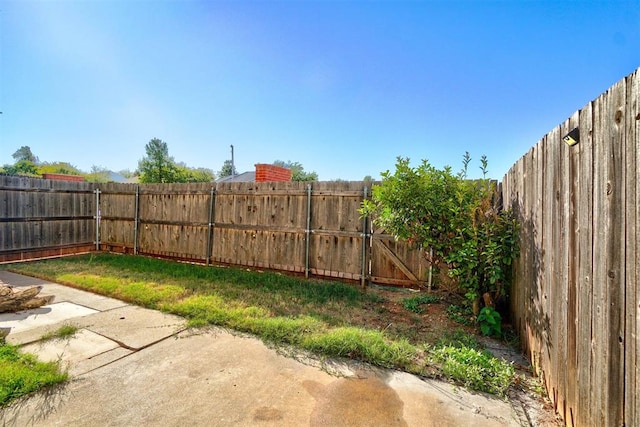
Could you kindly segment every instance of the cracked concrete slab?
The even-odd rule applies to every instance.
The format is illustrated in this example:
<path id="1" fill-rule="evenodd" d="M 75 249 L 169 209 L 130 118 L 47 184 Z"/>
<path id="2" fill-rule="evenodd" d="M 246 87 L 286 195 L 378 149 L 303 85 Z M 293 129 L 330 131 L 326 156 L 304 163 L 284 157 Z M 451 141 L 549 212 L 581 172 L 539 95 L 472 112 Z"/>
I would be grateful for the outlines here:
<path id="1" fill-rule="evenodd" d="M 70 374 L 74 376 L 84 373 L 131 353 L 131 351 L 125 349 L 125 352 L 115 352 L 111 351 L 121 348 L 117 343 L 109 339 L 85 329 L 76 332 L 73 336 L 66 338 L 56 338 L 44 341 L 29 344 L 22 347 L 22 351 L 37 354 L 39 360 L 50 362 L 60 361 L 63 367 L 68 369 Z M 109 358 L 101 357 L 97 357 L 106 354 L 110 354 Z M 99 359 L 99 363 L 95 362 Z"/>
<path id="2" fill-rule="evenodd" d="M 99 311 L 87 307 L 69 302 L 59 302 L 33 309 L 12 313 L 4 313 L 0 314 L 0 324 L 11 329 L 8 341 L 11 342 L 22 334 L 24 336 L 29 335 L 23 333 L 42 328 L 43 326 L 56 325 L 72 319 L 96 313 Z M 24 339 L 16 341 L 21 343 L 28 342 Z"/>
<path id="3" fill-rule="evenodd" d="M 472 425 L 476 427 L 515 426 L 521 425 L 508 402 L 481 394 L 462 393 L 445 386 L 445 393 L 438 394 L 439 387 L 424 383 L 414 376 L 378 369 L 368 369 L 358 364 L 348 377 L 337 377 L 274 351 L 255 338 L 236 336 L 224 331 L 213 329 L 203 333 L 184 332 L 79 377 L 53 395 L 37 396 L 7 410 L 2 421 L 13 420 L 19 426 L 40 416 L 33 426 L 55 425 L 76 426 L 96 425 L 231 426 L 271 425 L 276 426 L 317 426 L 338 425 L 361 426 L 449 426 Z"/>
<path id="4" fill-rule="evenodd" d="M 179 317 L 130 305 L 124 305 L 67 320 L 81 329 L 72 339 L 32 344 L 24 347 L 44 359 L 59 358 L 69 366 L 73 379 L 62 387 L 35 394 L 0 411 L 0 425 L 69 426 L 103 425 L 224 426 L 272 425 L 277 426 L 374 425 L 395 426 L 448 426 L 471 425 L 477 427 L 525 425 L 509 402 L 487 395 L 470 393 L 446 383 L 424 380 L 409 374 L 369 367 L 349 361 L 339 362 L 287 357 L 255 338 L 231 334 L 219 329 L 185 330 L 185 320 Z M 73 303 L 87 297 L 81 291 L 70 289 L 64 292 Z M 18 335 L 63 325 L 63 321 L 27 330 Z"/>
<path id="5" fill-rule="evenodd" d="M 183 318 L 153 310 L 128 305 L 123 307 L 97 313 L 77 320 L 77 325 L 109 338 L 123 346 L 131 349 L 138 350 L 175 334 L 184 329 L 186 322 Z"/>

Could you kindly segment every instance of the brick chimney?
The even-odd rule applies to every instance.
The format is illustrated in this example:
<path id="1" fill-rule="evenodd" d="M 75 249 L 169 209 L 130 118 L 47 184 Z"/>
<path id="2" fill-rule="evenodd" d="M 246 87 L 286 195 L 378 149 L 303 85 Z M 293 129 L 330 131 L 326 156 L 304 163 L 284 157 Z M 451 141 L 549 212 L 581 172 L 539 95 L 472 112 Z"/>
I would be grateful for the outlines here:
<path id="1" fill-rule="evenodd" d="M 269 164 L 255 164 L 256 172 L 255 182 L 287 182 L 291 181 L 292 174 L 290 169 L 282 167 Z"/>

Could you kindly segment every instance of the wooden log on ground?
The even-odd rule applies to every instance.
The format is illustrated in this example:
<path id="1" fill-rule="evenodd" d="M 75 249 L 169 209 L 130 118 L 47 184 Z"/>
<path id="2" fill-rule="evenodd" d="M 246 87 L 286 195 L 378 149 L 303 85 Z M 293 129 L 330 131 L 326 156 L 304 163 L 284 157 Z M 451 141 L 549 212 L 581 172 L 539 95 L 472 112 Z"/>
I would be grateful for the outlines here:
<path id="1" fill-rule="evenodd" d="M 23 289 L 17 290 L 7 285 L 0 283 L 0 313 L 13 312 L 36 308 L 51 303 L 55 296 L 38 296 L 42 289 L 42 286 L 36 286 Z"/>

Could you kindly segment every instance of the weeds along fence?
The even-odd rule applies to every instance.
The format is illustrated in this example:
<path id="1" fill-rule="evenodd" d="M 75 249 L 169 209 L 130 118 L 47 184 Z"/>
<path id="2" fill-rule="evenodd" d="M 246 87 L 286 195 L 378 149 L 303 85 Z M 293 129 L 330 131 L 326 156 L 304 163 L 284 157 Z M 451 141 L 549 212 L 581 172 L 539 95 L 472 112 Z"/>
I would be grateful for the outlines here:
<path id="1" fill-rule="evenodd" d="M 542 375 L 549 395 L 567 425 L 594 426 L 640 426 L 640 288 L 640 183 L 640 69 L 616 84 L 548 134 L 510 169 L 503 181 L 504 202 L 516 211 L 522 226 L 520 238 L 521 256 L 517 261 L 511 299 L 514 322 L 535 367 Z M 569 147 L 562 139 L 574 129 L 578 128 L 578 144 Z"/>
<path id="2" fill-rule="evenodd" d="M 1 259 L 8 260 L 55 252 L 63 245 L 85 250 L 93 243 L 92 249 L 159 256 L 204 263 L 220 263 L 294 272 L 321 277 L 355 280 L 410 287 L 423 287 L 428 279 L 428 265 L 421 251 L 378 230 L 373 233 L 369 222 L 357 212 L 364 198 L 370 194 L 370 184 L 359 182 L 272 183 L 118 184 L 61 183 L 45 180 L 8 177 L 0 177 L 0 188 L 3 193 Z M 64 221 L 64 228 L 51 234 L 48 227 L 57 221 Z M 34 204 L 31 200 L 33 193 L 45 198 L 45 202 Z M 72 237 L 67 234 L 66 229 L 73 230 Z"/>

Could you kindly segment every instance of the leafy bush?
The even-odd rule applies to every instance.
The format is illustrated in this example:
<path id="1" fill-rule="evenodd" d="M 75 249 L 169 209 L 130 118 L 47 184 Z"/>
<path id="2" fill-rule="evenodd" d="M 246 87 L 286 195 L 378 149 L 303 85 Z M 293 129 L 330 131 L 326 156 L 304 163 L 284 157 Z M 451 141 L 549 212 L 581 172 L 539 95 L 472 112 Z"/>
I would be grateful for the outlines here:
<path id="1" fill-rule="evenodd" d="M 438 170 L 425 160 L 417 167 L 410 166 L 408 158 L 397 158 L 395 171 L 382 173 L 382 182 L 372 187 L 372 199 L 364 201 L 360 212 L 364 215 L 370 215 L 375 223 L 399 238 L 433 250 L 433 256 L 426 250 L 425 254 L 436 268 L 445 267 L 452 278 L 469 301 L 477 301 L 485 292 L 490 292 L 495 299 L 508 296 L 509 273 L 512 260 L 518 255 L 517 240 L 518 225 L 509 209 L 501 211 L 497 201 L 497 184 L 487 179 L 467 180 L 467 168 L 471 158 L 466 153 L 463 162 L 463 169 L 455 176 L 450 167 Z M 481 169 L 486 177 L 487 169 L 487 160 L 483 155 Z"/>

